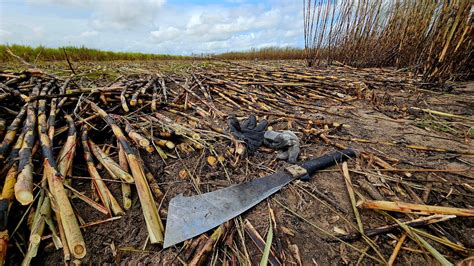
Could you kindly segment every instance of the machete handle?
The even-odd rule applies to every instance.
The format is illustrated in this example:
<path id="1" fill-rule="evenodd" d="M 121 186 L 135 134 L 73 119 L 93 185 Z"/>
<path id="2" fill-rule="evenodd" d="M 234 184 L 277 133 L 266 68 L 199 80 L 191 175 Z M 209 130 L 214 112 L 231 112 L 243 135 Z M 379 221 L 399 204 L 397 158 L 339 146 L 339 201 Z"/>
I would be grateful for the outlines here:
<path id="1" fill-rule="evenodd" d="M 352 149 L 344 149 L 346 150 L 339 151 L 329 154 L 322 156 L 318 158 L 307 161 L 301 164 L 300 166 L 306 169 L 308 173 L 307 178 L 308 178 L 315 174 L 319 170 L 321 170 L 345 161 L 350 158 L 353 158 L 357 156 L 356 152 Z"/>

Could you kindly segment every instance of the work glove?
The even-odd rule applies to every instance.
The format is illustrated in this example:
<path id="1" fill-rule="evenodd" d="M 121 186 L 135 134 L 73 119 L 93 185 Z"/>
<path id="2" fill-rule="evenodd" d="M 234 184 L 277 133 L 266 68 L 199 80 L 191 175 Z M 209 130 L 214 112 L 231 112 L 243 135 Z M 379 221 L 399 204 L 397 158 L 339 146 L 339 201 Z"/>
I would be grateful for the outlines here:
<path id="1" fill-rule="evenodd" d="M 236 138 L 245 142 L 247 147 L 247 155 L 253 155 L 258 148 L 263 144 L 264 139 L 264 135 L 268 125 L 268 121 L 264 120 L 257 124 L 257 121 L 255 115 L 250 115 L 248 119 L 243 120 L 240 124 L 235 115 L 231 114 L 228 119 L 228 124 L 230 131 Z"/>
<path id="2" fill-rule="evenodd" d="M 264 135 L 264 145 L 268 147 L 273 149 L 278 150 L 277 158 L 282 160 L 286 160 L 290 163 L 296 163 L 300 150 L 300 146 L 298 137 L 291 131 L 267 131 Z"/>

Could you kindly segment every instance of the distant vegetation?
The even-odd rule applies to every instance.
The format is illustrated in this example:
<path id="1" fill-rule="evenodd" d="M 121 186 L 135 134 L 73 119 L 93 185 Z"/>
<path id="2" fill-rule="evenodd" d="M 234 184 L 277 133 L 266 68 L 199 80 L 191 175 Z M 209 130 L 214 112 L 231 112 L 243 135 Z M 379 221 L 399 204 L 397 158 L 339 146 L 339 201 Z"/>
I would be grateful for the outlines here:
<path id="1" fill-rule="evenodd" d="M 295 48 L 287 47 L 283 48 L 279 47 L 267 47 L 269 48 L 253 49 L 249 50 L 240 52 L 229 52 L 216 55 L 214 57 L 219 59 L 236 60 L 253 60 L 258 59 L 265 60 L 280 59 L 284 60 L 299 59 L 305 59 L 304 49 Z"/>
<path id="2" fill-rule="evenodd" d="M 7 47 L 15 54 L 29 62 L 40 61 L 60 61 L 66 59 L 64 50 L 71 61 L 100 61 L 123 60 L 170 60 L 193 59 L 201 60 L 202 59 L 242 60 L 253 60 L 258 59 L 265 60 L 280 59 L 284 60 L 297 59 L 304 59 L 304 49 L 285 47 L 287 48 L 272 47 L 257 49 L 252 49 L 247 51 L 237 52 L 228 52 L 216 55 L 210 54 L 205 54 L 189 56 L 166 55 L 160 54 L 150 54 L 138 53 L 105 51 L 83 47 L 71 47 L 73 46 L 54 48 L 49 48 L 41 46 L 35 47 L 20 45 L 0 45 L 0 62 L 6 62 L 14 59 L 7 51 Z"/>
<path id="3" fill-rule="evenodd" d="M 117 52 L 105 51 L 83 47 L 71 47 L 73 46 L 54 48 L 50 48 L 39 46 L 34 48 L 29 46 L 19 45 L 0 45 L 0 62 L 5 62 L 14 59 L 7 53 L 7 47 L 15 54 L 29 62 L 34 62 L 35 60 L 46 61 L 66 60 L 64 50 L 71 61 L 98 61 L 121 60 L 149 60 L 184 59 L 188 59 L 191 57 L 173 55 L 151 54 L 124 52 Z"/>

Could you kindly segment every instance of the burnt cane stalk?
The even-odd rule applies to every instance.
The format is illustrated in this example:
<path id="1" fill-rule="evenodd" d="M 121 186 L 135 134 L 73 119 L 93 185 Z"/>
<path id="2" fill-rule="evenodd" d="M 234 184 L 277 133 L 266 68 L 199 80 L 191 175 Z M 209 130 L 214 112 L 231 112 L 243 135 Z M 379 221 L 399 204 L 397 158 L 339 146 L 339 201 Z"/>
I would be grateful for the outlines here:
<path id="1" fill-rule="evenodd" d="M 65 189 L 64 190 L 63 179 L 72 167 L 72 160 L 74 156 L 76 144 L 76 131 L 73 119 L 67 115 L 65 117 L 69 125 L 68 136 L 65 143 L 62 148 L 58 157 L 58 169 L 60 172 L 60 176 L 52 175 L 48 176 L 48 182 L 51 193 L 53 197 L 52 206 L 55 212 L 59 227 L 59 231 L 62 238 L 65 260 L 69 260 L 70 252 L 77 258 L 83 258 L 86 254 L 86 249 L 82 234 L 80 230 L 78 222 L 73 210 Z"/>
<path id="2" fill-rule="evenodd" d="M 24 105 L 20 111 L 7 129 L 7 133 L 6 133 L 4 138 L 0 145 L 0 161 L 5 159 L 5 155 L 8 150 L 9 147 L 14 140 L 17 134 L 20 125 L 26 112 L 27 108 L 28 105 Z"/>
<path id="3" fill-rule="evenodd" d="M 40 198 L 38 202 L 37 210 L 35 213 L 31 229 L 29 240 L 28 250 L 23 260 L 22 265 L 30 265 L 31 261 L 37 254 L 41 239 L 45 226 L 45 220 L 40 211 L 44 208 L 50 207 L 50 204 L 46 204 L 49 200 L 48 195 L 45 194 L 45 190 L 40 191 Z M 42 188 L 46 186 L 48 176 L 54 174 L 54 167 L 56 162 L 52 159 L 52 150 L 50 146 L 50 140 L 47 134 L 46 111 L 46 100 L 40 100 L 38 106 L 38 127 L 39 137 L 44 159 L 44 166 Z M 51 83 L 50 83 L 44 88 L 43 88 L 40 95 L 45 95 Z M 53 166 L 48 162 L 53 161 Z"/>
<path id="4" fill-rule="evenodd" d="M 21 132 L 10 154 L 9 158 L 12 163 L 6 175 L 0 198 L 0 265 L 4 265 L 5 260 L 7 252 L 9 236 L 7 227 L 9 211 L 14 197 L 14 186 L 16 182 L 17 171 L 18 161 L 18 153 L 22 145 L 25 133 L 26 132 Z"/>
<path id="5" fill-rule="evenodd" d="M 35 142 L 36 116 L 36 101 L 34 102 L 30 102 L 27 107 L 27 114 L 25 126 L 26 129 L 23 143 L 21 148 L 19 152 L 20 159 L 18 169 L 19 173 L 17 177 L 17 181 L 14 188 L 15 192 L 15 197 L 22 205 L 26 205 L 30 204 L 33 200 L 33 178 L 32 149 Z M 32 97 L 38 95 L 40 84 L 37 84 L 33 89 L 30 95 Z"/>

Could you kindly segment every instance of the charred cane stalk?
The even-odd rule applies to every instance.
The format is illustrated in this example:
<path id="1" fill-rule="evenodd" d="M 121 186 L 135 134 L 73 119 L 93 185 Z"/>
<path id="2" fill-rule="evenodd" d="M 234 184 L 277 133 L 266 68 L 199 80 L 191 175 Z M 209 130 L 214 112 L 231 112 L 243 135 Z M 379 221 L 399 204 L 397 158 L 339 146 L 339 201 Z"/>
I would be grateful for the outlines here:
<path id="1" fill-rule="evenodd" d="M 26 205 L 30 204 L 33 200 L 33 177 L 32 150 L 35 140 L 36 114 L 36 102 L 30 102 L 27 107 L 27 114 L 25 126 L 26 129 L 23 143 L 19 153 L 20 158 L 18 170 L 19 172 L 15 186 L 15 197 L 22 205 Z M 38 95 L 40 85 L 36 85 L 33 89 L 31 96 L 35 96 Z"/>
<path id="2" fill-rule="evenodd" d="M 4 160 L 5 159 L 5 155 L 9 147 L 14 140 L 17 134 L 20 125 L 23 120 L 23 116 L 25 115 L 27 108 L 28 105 L 24 105 L 22 109 L 20 111 L 7 129 L 7 132 L 1 144 L 0 145 L 0 160 Z"/>
<path id="3" fill-rule="evenodd" d="M 5 260 L 7 252 L 9 236 L 7 227 L 9 211 L 14 197 L 14 186 L 16 182 L 17 170 L 18 163 L 17 162 L 18 151 L 19 151 L 22 145 L 25 133 L 26 132 L 22 132 L 19 136 L 10 154 L 10 160 L 13 161 L 7 173 L 3 187 L 0 199 L 0 261 L 0 265 L 4 265 Z"/>
<path id="4" fill-rule="evenodd" d="M 70 116 L 65 116 L 69 126 L 68 136 L 66 142 L 60 152 L 58 160 L 59 161 L 58 166 L 59 174 L 48 175 L 48 183 L 52 198 L 52 208 L 55 212 L 58 224 L 59 231 L 63 245 L 64 252 L 66 261 L 69 260 L 69 251 L 77 258 L 83 258 L 86 254 L 86 249 L 82 234 L 80 230 L 79 225 L 64 187 L 62 177 L 66 175 L 72 166 L 72 159 L 74 155 L 76 143 L 76 132 L 73 120 Z"/>

